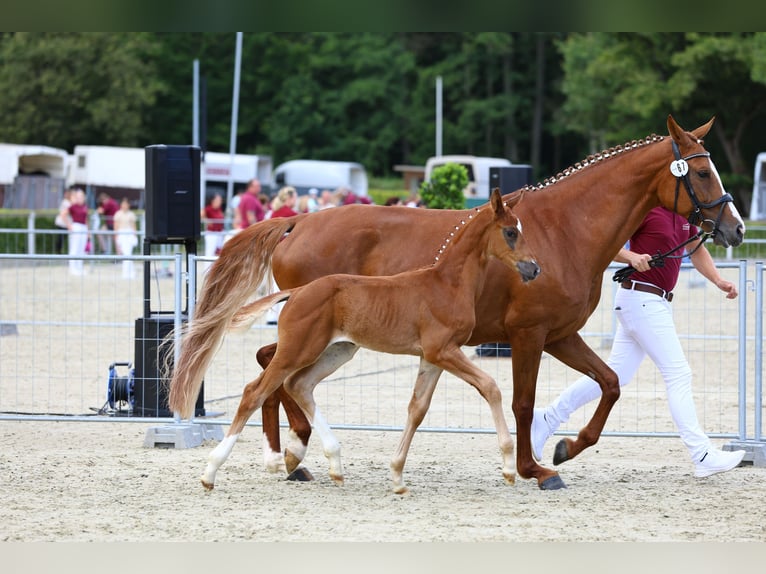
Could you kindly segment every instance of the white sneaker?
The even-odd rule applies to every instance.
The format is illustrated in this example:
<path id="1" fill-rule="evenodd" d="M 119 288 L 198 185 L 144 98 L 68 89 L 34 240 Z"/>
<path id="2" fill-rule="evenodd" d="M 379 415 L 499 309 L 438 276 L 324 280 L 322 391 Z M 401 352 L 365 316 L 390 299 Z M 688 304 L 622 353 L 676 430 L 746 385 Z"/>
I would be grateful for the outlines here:
<path id="1" fill-rule="evenodd" d="M 536 407 L 533 411 L 533 421 L 532 421 L 530 437 L 533 457 L 539 462 L 542 458 L 542 454 L 545 443 L 552 433 L 545 417 L 544 409 Z"/>
<path id="2" fill-rule="evenodd" d="M 694 477 L 701 478 L 710 476 L 714 474 L 730 470 L 738 466 L 744 458 L 746 451 L 742 450 L 732 451 L 724 451 L 716 449 L 710 449 L 702 458 L 699 462 L 695 463 Z"/>

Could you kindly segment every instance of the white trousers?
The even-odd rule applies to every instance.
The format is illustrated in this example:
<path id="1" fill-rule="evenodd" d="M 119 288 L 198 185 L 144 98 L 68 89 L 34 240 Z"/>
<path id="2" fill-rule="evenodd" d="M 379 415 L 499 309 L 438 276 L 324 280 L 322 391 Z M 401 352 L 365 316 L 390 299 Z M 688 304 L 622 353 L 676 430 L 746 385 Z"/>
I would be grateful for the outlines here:
<path id="1" fill-rule="evenodd" d="M 88 237 L 88 229 L 87 225 L 78 223 L 73 223 L 70 230 L 68 243 L 70 256 L 84 256 L 86 252 L 86 248 Z M 69 270 L 72 275 L 83 275 L 83 259 L 69 259 Z"/>
<path id="2" fill-rule="evenodd" d="M 698 421 L 691 386 L 692 373 L 684 354 L 673 321 L 671 303 L 654 294 L 618 288 L 615 297 L 615 311 L 618 323 L 610 356 L 606 363 L 618 374 L 620 387 L 630 383 L 644 358 L 647 354 L 657 367 L 664 381 L 671 416 L 693 461 L 698 462 L 710 447 L 710 441 L 701 428 Z M 553 431 L 561 424 L 568 420 L 571 414 L 583 405 L 600 397 L 601 389 L 591 377 L 583 376 L 565 390 L 545 411 L 546 420 Z"/>

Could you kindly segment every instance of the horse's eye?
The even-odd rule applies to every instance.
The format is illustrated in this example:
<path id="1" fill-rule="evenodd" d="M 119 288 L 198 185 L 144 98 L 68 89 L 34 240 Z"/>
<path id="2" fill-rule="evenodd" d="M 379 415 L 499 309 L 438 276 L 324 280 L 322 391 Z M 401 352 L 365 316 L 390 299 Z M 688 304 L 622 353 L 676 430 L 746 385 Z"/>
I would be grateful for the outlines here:
<path id="1" fill-rule="evenodd" d="M 697 174 L 700 179 L 706 179 L 710 177 L 710 172 L 706 170 L 701 170 L 703 171 L 698 171 Z"/>
<path id="2" fill-rule="evenodd" d="M 518 238 L 518 230 L 515 228 L 506 228 L 504 231 L 506 238 L 510 240 L 514 240 Z"/>

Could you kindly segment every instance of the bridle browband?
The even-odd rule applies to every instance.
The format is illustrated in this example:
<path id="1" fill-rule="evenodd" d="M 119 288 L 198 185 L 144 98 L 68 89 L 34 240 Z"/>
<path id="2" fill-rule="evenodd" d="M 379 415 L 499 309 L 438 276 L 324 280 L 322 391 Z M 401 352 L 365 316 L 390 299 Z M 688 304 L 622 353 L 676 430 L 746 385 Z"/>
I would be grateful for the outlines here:
<path id="1" fill-rule="evenodd" d="M 700 152 L 681 157 L 680 150 L 675 140 L 671 140 L 672 149 L 675 158 L 670 167 L 671 172 L 676 178 L 674 205 L 674 213 L 678 212 L 677 208 L 680 186 L 682 182 L 693 205 L 694 209 L 687 219 L 690 224 L 700 227 L 697 234 L 665 253 L 658 253 L 649 260 L 650 267 L 663 267 L 665 258 L 679 259 L 684 256 L 671 254 L 697 239 L 701 238 L 698 244 L 688 255 L 692 255 L 696 250 L 700 248 L 707 239 L 717 233 L 725 204 L 734 200 L 729 193 L 725 193 L 715 201 L 707 203 L 701 202 L 696 195 L 688 175 L 689 171 L 687 160 L 698 157 L 711 157 L 709 152 Z M 620 282 L 625 280 L 636 270 L 631 265 L 614 272 L 613 281 Z M 716 221 L 703 218 L 702 209 L 710 209 L 721 205 Z"/>

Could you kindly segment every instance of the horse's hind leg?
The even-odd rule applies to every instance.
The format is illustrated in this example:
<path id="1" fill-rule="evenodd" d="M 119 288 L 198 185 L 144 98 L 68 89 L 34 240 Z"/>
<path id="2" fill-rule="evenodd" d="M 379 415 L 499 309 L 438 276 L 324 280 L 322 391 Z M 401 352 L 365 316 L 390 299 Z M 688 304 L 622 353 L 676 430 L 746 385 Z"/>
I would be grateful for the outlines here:
<path id="1" fill-rule="evenodd" d="M 329 473 L 332 480 L 339 484 L 343 483 L 344 477 L 340 454 L 340 445 L 315 403 L 313 396 L 313 390 L 319 382 L 334 372 L 353 357 L 360 347 L 348 342 L 341 342 L 329 346 L 313 364 L 301 370 L 291 377 L 285 384 L 285 391 L 292 396 L 296 403 L 312 423 L 320 437 L 325 455 L 329 463 Z M 305 454 L 305 450 L 295 455 L 299 463 Z M 286 454 L 286 460 L 291 456 Z"/>
<path id="2" fill-rule="evenodd" d="M 265 370 L 259 377 L 245 386 L 236 414 L 224 438 L 213 450 L 208 457 L 208 463 L 201 479 L 203 486 L 210 491 L 214 488 L 216 474 L 221 465 L 227 460 L 238 438 L 250 416 L 262 405 L 265 398 L 275 390 L 287 374 L 286 372 L 277 373 Z"/>
<path id="3" fill-rule="evenodd" d="M 274 473 L 286 471 L 284 458 L 281 452 L 279 421 L 279 409 L 280 403 L 279 390 L 266 398 L 262 406 L 262 428 L 264 437 L 263 452 L 264 464 L 268 472 Z M 272 359 L 276 350 L 277 344 L 273 343 L 259 349 L 256 354 L 256 360 L 264 371 Z"/>
<path id="4" fill-rule="evenodd" d="M 408 414 L 406 423 L 398 445 L 390 464 L 394 493 L 403 494 L 408 490 L 404 484 L 402 474 L 410 446 L 415 433 L 425 416 L 431 403 L 432 397 L 442 370 L 421 358 L 418 374 L 408 408 Z"/>
<path id="5" fill-rule="evenodd" d="M 267 397 L 261 408 L 262 412 L 262 427 L 264 435 L 263 448 L 264 463 L 268 472 L 277 472 L 284 471 L 289 474 L 296 468 L 302 459 L 302 454 L 299 458 L 295 453 L 305 453 L 311 433 L 311 426 L 308 420 L 299 407 L 281 385 L 273 394 Z M 288 444 L 283 455 L 281 449 L 279 419 L 279 407 L 281 403 L 289 421 L 289 429 Z M 265 370 L 276 352 L 277 342 L 258 349 L 256 358 L 260 366 Z"/>

